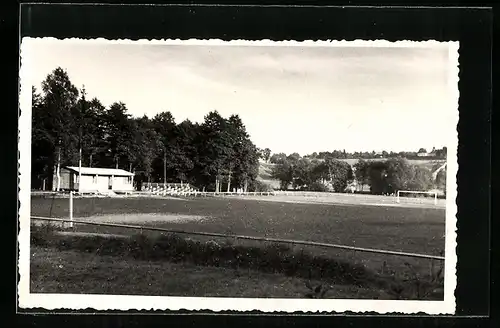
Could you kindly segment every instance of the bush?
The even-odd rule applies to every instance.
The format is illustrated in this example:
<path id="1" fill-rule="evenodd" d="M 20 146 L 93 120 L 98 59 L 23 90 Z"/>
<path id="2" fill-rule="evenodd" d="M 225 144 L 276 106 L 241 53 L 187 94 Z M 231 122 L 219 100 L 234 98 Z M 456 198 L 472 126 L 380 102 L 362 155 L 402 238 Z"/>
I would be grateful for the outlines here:
<path id="1" fill-rule="evenodd" d="M 251 187 L 251 190 L 257 192 L 270 192 L 274 191 L 274 190 L 270 184 L 257 180 L 256 179 Z"/>
<path id="2" fill-rule="evenodd" d="M 329 188 L 324 184 L 320 182 L 313 182 L 312 184 L 308 186 L 307 190 L 309 191 L 322 192 L 328 192 L 329 190 Z"/>

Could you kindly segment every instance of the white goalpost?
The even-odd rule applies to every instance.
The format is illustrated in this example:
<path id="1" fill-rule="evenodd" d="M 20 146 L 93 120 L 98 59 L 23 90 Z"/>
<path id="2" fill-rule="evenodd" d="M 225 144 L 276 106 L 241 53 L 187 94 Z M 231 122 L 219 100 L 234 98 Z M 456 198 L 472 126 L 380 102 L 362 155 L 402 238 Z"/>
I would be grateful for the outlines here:
<path id="1" fill-rule="evenodd" d="M 396 202 L 399 203 L 400 203 L 401 198 L 400 195 L 403 194 L 416 194 L 416 195 L 420 194 L 429 195 L 433 195 L 434 205 L 437 205 L 437 195 L 438 195 L 436 191 L 421 191 L 403 190 L 398 190 L 396 196 Z"/>

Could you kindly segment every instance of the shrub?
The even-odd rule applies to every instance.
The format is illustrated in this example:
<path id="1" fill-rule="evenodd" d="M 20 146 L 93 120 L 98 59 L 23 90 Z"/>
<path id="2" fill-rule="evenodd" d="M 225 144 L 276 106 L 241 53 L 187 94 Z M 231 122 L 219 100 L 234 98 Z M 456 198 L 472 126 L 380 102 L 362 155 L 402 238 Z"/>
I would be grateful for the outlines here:
<path id="1" fill-rule="evenodd" d="M 329 190 L 329 188 L 324 184 L 320 182 L 313 182 L 312 184 L 308 186 L 307 190 L 309 191 L 322 192 L 328 192 Z"/>
<path id="2" fill-rule="evenodd" d="M 270 184 L 257 180 L 255 180 L 251 189 L 256 192 L 271 192 L 274 190 Z"/>

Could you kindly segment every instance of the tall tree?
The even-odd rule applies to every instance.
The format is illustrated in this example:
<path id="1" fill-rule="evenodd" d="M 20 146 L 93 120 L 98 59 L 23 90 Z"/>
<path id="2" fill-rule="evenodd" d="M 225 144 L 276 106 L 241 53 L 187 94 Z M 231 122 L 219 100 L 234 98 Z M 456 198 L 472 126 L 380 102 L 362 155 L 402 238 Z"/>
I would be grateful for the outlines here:
<path id="1" fill-rule="evenodd" d="M 287 159 L 292 163 L 297 163 L 301 158 L 300 154 L 296 153 L 293 153 L 289 155 L 288 154 Z"/>
<path id="2" fill-rule="evenodd" d="M 152 122 L 154 129 L 161 138 L 162 146 L 161 155 L 156 158 L 153 162 L 153 172 L 154 180 L 158 182 L 175 181 L 176 177 L 172 176 L 173 158 L 175 152 L 176 142 L 174 136 L 174 130 L 176 126 L 175 120 L 170 111 L 165 111 L 153 116 Z"/>
<path id="3" fill-rule="evenodd" d="M 83 150 L 84 165 L 91 167 L 99 166 L 106 167 L 106 157 L 109 148 L 106 141 L 106 109 L 97 98 L 94 98 L 88 102 L 85 112 L 85 132 L 83 138 L 84 147 Z"/>
<path id="4" fill-rule="evenodd" d="M 354 165 L 354 173 L 357 181 L 361 188 L 361 190 L 363 190 L 365 185 L 369 184 L 369 164 L 366 160 L 361 159 L 355 164 Z"/>
<path id="5" fill-rule="evenodd" d="M 259 164 L 258 163 L 258 149 L 252 142 L 241 119 L 238 115 L 231 115 L 227 121 L 227 131 L 232 150 L 228 153 L 229 157 L 227 177 L 227 190 L 230 191 L 232 184 L 236 187 L 243 187 L 244 191 L 248 189 L 248 185 L 254 181 L 257 177 Z"/>
<path id="6" fill-rule="evenodd" d="M 387 163 L 380 161 L 373 161 L 368 163 L 368 170 L 370 189 L 371 194 L 383 194 L 388 193 L 387 172 Z"/>
<path id="7" fill-rule="evenodd" d="M 270 158 L 270 162 L 274 164 L 282 164 L 285 160 L 286 162 L 287 155 L 284 153 L 274 153 Z"/>
<path id="8" fill-rule="evenodd" d="M 32 141 L 31 184 L 33 188 L 43 188 L 48 186 L 50 189 L 52 178 L 52 171 L 54 164 L 54 144 L 55 144 L 53 136 L 46 127 L 48 119 L 46 110 L 41 96 L 37 91 L 35 87 L 32 87 Z"/>
<path id="9" fill-rule="evenodd" d="M 306 158 L 299 158 L 296 162 L 292 162 L 293 186 L 296 189 L 305 189 L 314 182 L 313 176 L 311 168 L 311 161 Z"/>
<path id="10" fill-rule="evenodd" d="M 343 161 L 338 160 L 332 157 L 326 157 L 325 162 L 328 168 L 328 174 L 332 188 L 336 192 L 343 192 L 347 186 L 349 182 L 353 179 L 353 174 L 351 166 L 347 163 Z"/>
<path id="11" fill-rule="evenodd" d="M 39 109 L 42 113 L 37 117 L 43 119 L 41 124 L 45 131 L 47 138 L 44 139 L 50 143 L 51 153 L 51 157 L 49 161 L 58 175 L 61 165 L 74 164 L 75 157 L 76 139 L 75 131 L 72 130 L 72 112 L 77 103 L 78 95 L 78 89 L 72 84 L 66 71 L 59 67 L 51 72 L 42 83 L 43 97 L 43 104 Z M 56 186 L 52 186 L 52 189 L 58 189 L 58 181 Z"/>
<path id="12" fill-rule="evenodd" d="M 203 166 L 202 171 L 205 177 L 205 184 L 211 185 L 211 180 L 215 182 L 213 190 L 220 191 L 222 178 L 229 170 L 230 162 L 233 156 L 233 150 L 231 137 L 228 131 L 227 121 L 216 111 L 212 111 L 206 115 L 200 131 L 201 133 L 200 137 L 204 139 L 204 145 L 203 149 L 200 149 L 200 159 Z"/>
<path id="13" fill-rule="evenodd" d="M 269 161 L 271 154 L 271 150 L 269 148 L 265 148 L 263 151 L 263 157 L 266 162 L 270 162 Z"/>
<path id="14" fill-rule="evenodd" d="M 287 190 L 290 185 L 293 181 L 293 168 L 290 162 L 285 158 L 273 167 L 271 175 L 272 177 L 280 182 L 280 189 L 285 190 Z"/>
<path id="15" fill-rule="evenodd" d="M 108 145 L 108 152 L 107 161 L 116 168 L 129 169 L 129 165 L 135 161 L 135 156 L 133 152 L 135 140 L 135 123 L 131 120 L 124 103 L 118 102 L 114 102 L 105 113 L 105 139 Z"/>
<path id="16" fill-rule="evenodd" d="M 398 190 L 404 190 L 413 189 L 415 186 L 411 186 L 411 182 L 414 178 L 415 174 L 414 169 L 415 169 L 406 159 L 402 158 L 394 158 L 386 161 L 387 179 L 386 178 L 387 186 L 387 193 L 392 193 Z"/>
<path id="17" fill-rule="evenodd" d="M 176 179 L 182 182 L 188 182 L 193 183 L 195 182 L 193 170 L 194 169 L 197 157 L 197 148 L 195 144 L 196 134 L 196 127 L 190 120 L 185 120 L 174 127 L 171 134 L 171 163 L 170 167 L 172 171 L 172 176 Z"/>
<path id="18" fill-rule="evenodd" d="M 153 161 L 162 155 L 163 146 L 161 136 L 154 130 L 152 121 L 146 116 L 135 119 L 135 125 L 136 129 L 135 134 L 135 138 L 136 142 L 134 146 L 135 160 L 132 164 L 134 173 L 136 173 L 135 180 L 138 190 L 141 190 L 142 182 L 149 180 L 153 170 Z"/>

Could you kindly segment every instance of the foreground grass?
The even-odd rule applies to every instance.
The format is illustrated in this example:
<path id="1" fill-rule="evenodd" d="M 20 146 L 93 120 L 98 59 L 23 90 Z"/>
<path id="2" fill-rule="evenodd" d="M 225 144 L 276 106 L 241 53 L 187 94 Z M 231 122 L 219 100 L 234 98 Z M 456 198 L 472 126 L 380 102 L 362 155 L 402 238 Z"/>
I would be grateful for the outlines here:
<path id="1" fill-rule="evenodd" d="M 38 293 L 107 294 L 126 295 L 208 297 L 287 298 L 304 298 L 310 291 L 306 286 L 307 280 L 299 278 L 248 270 L 237 270 L 221 267 L 206 267 L 185 263 L 157 262 L 125 259 L 76 251 L 60 251 L 53 248 L 32 247 L 31 272 L 31 293 Z M 391 299 L 391 296 L 382 291 L 348 285 L 332 285 L 323 298 Z M 310 284 L 319 285 L 320 281 L 312 280 Z"/>
<path id="2" fill-rule="evenodd" d="M 178 263 L 188 263 L 207 268 L 219 267 L 235 271 L 238 275 L 243 271 L 255 271 L 264 274 L 278 274 L 285 277 L 319 280 L 326 286 L 349 286 L 372 291 L 380 299 L 380 290 L 394 299 L 442 299 L 442 288 L 443 282 L 441 272 L 424 275 L 415 274 L 411 275 L 388 270 L 374 272 L 360 263 L 346 261 L 342 259 L 320 256 L 302 250 L 297 251 L 283 245 L 272 244 L 255 246 L 226 244 L 220 244 L 214 241 L 205 242 L 184 238 L 171 234 L 167 235 L 149 236 L 142 234 L 129 237 L 76 234 L 62 234 L 50 226 L 33 226 L 31 234 L 31 247 L 49 247 L 62 251 L 75 251 L 102 256 L 113 256 L 121 260 L 129 260 L 133 263 L 144 261 Z"/>

